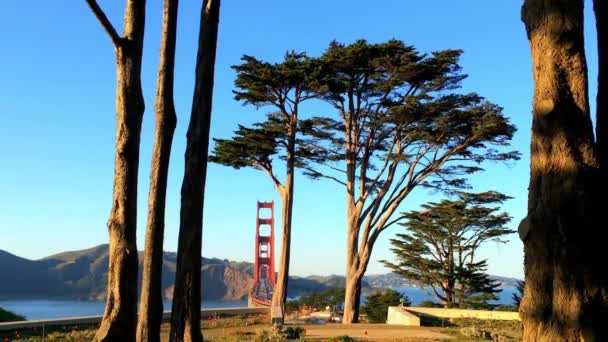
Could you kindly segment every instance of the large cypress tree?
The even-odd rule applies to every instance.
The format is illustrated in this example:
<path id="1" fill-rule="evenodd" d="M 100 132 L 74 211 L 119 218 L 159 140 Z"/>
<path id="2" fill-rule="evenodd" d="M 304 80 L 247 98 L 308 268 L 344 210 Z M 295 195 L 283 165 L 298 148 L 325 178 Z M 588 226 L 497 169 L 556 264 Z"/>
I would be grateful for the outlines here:
<path id="1" fill-rule="evenodd" d="M 520 237 L 524 243 L 525 259 L 525 291 L 519 308 L 524 327 L 523 341 L 608 341 L 608 327 L 605 323 L 608 316 L 608 275 L 605 271 L 605 244 L 608 238 L 605 221 L 601 213 L 606 181 L 606 167 L 602 160 L 605 153 L 605 111 L 603 91 L 605 91 L 605 68 L 600 66 L 600 85 L 598 95 L 597 134 L 594 138 L 588 96 L 587 68 L 584 45 L 583 13 L 584 0 L 525 0 L 522 10 L 522 17 L 530 44 L 533 68 L 534 90 L 532 117 L 531 168 L 528 202 L 528 213 L 519 226 Z M 600 64 L 605 64 L 605 29 L 602 14 L 605 10 L 599 0 L 595 3 L 600 51 Z"/>
<path id="2" fill-rule="evenodd" d="M 443 50 L 426 55 L 396 39 L 374 45 L 361 40 L 349 45 L 333 42 L 320 59 L 322 67 L 316 90 L 321 98 L 335 109 L 335 115 L 308 120 L 308 133 L 318 139 L 313 157 L 316 167 L 307 169 L 309 176 L 334 180 L 345 187 L 347 202 L 346 214 L 347 232 L 345 323 L 357 322 L 362 279 L 370 259 L 373 247 L 380 234 L 401 219 L 395 213 L 400 205 L 416 187 L 428 186 L 444 190 L 466 187 L 464 176 L 481 170 L 478 164 L 487 161 L 501 161 L 518 158 L 518 153 L 497 151 L 496 147 L 508 146 L 515 130 L 498 106 L 487 101 L 475 93 L 464 94 L 456 92 L 466 75 L 462 74 L 458 61 L 461 54 L 460 50 Z"/>
<path id="3" fill-rule="evenodd" d="M 415 210 L 404 214 L 405 222 L 400 224 L 406 228 L 405 232 L 397 234 L 397 238 L 391 239 L 392 250 L 395 255 L 396 263 L 384 262 L 386 266 L 407 279 L 416 281 L 423 287 L 431 289 L 435 297 L 447 307 L 478 307 L 488 300 L 496 299 L 495 293 L 500 292 L 499 285 L 486 274 L 487 260 L 476 259 L 476 252 L 481 245 L 489 241 L 504 242 L 504 236 L 516 232 L 507 228 L 506 225 L 511 219 L 508 214 L 499 212 L 498 204 L 509 198 L 499 193 L 487 192 L 478 194 L 460 193 L 458 200 L 444 200 L 438 203 L 433 202 L 423 205 L 421 210 Z"/>
<path id="4" fill-rule="evenodd" d="M 268 116 L 265 122 L 256 124 L 253 128 L 239 127 L 232 139 L 215 139 L 216 146 L 210 161 L 237 168 L 249 167 L 265 171 L 273 182 L 281 198 L 282 214 L 282 239 L 277 281 L 274 289 L 271 312 L 272 319 L 282 322 L 285 310 L 289 272 L 295 168 L 302 162 L 298 155 L 303 152 L 303 146 L 298 138 L 300 106 L 303 102 L 314 97 L 310 90 L 310 84 L 314 74 L 314 63 L 303 54 L 291 52 L 286 54 L 284 60 L 279 63 L 264 62 L 250 56 L 243 56 L 243 64 L 232 67 L 237 71 L 235 100 L 258 107 L 272 107 L 276 112 Z M 276 173 L 275 165 L 279 160 L 284 165 L 286 172 L 284 180 L 280 180 Z"/>

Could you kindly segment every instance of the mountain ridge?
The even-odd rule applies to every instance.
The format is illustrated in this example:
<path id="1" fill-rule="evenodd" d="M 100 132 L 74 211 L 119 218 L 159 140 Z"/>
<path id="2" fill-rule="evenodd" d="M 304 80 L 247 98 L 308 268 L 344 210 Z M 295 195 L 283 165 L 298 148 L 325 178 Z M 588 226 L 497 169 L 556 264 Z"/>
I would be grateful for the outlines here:
<path id="1" fill-rule="evenodd" d="M 6 251 L 0 250 L 0 269 L 3 275 L 0 285 L 0 299 L 38 299 L 105 300 L 108 265 L 108 244 L 103 244 L 85 249 L 58 253 L 36 260 L 31 260 L 14 255 Z M 246 298 L 253 281 L 253 264 L 245 261 L 232 261 L 225 259 L 201 257 L 201 280 L 202 284 L 201 295 L 204 300 L 242 300 Z M 344 287 L 344 276 L 340 275 L 317 276 L 312 275 L 307 277 L 294 276 L 289 279 L 288 296 L 292 297 L 307 293 L 315 292 L 331 287 Z M 363 287 L 368 291 L 375 288 L 390 288 L 416 286 L 413 282 L 405 280 L 394 273 L 369 275 L 364 278 Z M 164 252 L 163 259 L 162 290 L 164 298 L 168 300 L 172 298 L 176 264 L 176 252 Z M 514 286 L 516 279 L 504 277 L 494 277 L 505 286 Z M 139 283 L 141 283 L 141 264 L 143 260 L 143 252 L 139 251 L 140 266 Z"/>

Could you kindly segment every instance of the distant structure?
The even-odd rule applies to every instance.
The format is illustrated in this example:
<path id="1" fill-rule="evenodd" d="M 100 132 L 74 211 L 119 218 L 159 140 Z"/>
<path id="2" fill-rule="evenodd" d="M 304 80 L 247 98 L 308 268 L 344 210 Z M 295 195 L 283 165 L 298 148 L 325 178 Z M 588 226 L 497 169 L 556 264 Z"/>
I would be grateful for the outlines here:
<path id="1" fill-rule="evenodd" d="M 258 202 L 257 207 L 256 234 L 255 245 L 254 279 L 252 288 L 250 292 L 249 303 L 249 307 L 271 306 L 273 292 L 275 284 L 274 251 L 274 202 Z M 270 213 L 270 217 L 260 217 L 261 209 L 269 209 Z"/>

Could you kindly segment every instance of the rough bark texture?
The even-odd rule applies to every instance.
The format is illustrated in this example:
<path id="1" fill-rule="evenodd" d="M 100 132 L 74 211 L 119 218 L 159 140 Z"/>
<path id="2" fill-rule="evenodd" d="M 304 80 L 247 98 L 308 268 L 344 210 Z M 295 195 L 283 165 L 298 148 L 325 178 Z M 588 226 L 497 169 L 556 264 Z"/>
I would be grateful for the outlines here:
<path id="1" fill-rule="evenodd" d="M 144 103 L 140 79 L 145 20 L 145 0 L 127 0 L 124 22 L 124 37 L 119 37 L 95 1 L 87 0 L 87 2 L 111 38 L 115 48 L 117 69 L 116 112 L 117 127 L 115 165 L 112 209 L 108 223 L 109 239 L 109 262 L 107 304 L 100 327 L 94 339 L 96 341 L 134 341 L 137 312 L 137 286 L 138 260 L 136 243 L 137 199 L 137 183 L 141 124 L 144 111 Z"/>
<path id="2" fill-rule="evenodd" d="M 278 275 L 273 294 L 271 310 L 271 319 L 276 323 L 282 324 L 284 319 L 289 274 L 291 233 L 293 206 L 294 185 L 295 163 L 296 130 L 297 118 L 297 113 L 292 113 L 290 117 L 290 127 L 288 133 L 287 167 L 284 187 L 279 188 L 281 197 L 282 207 L 282 236 L 280 260 L 278 267 Z"/>
<path id="3" fill-rule="evenodd" d="M 172 142 L 177 119 L 174 105 L 173 92 L 174 68 L 178 4 L 178 0 L 165 0 L 164 5 L 159 67 L 155 108 L 155 140 L 152 158 L 148 210 L 148 216 L 140 304 L 136 337 L 138 342 L 160 342 L 160 329 L 163 311 L 162 278 L 163 248 L 165 217 L 165 208 L 168 173 Z"/>
<path id="4" fill-rule="evenodd" d="M 528 215 L 520 224 L 519 233 L 524 242 L 526 286 L 520 309 L 524 325 L 524 341 L 608 341 L 605 321 L 608 316 L 605 267 L 600 261 L 606 258 L 600 254 L 601 245 L 606 243 L 604 228 L 594 218 L 594 190 L 597 168 L 594 152 L 593 132 L 589 112 L 587 82 L 587 70 L 584 51 L 583 24 L 583 0 L 525 0 L 521 17 L 525 24 L 530 42 L 535 86 L 534 97 L 531 154 L 531 176 L 529 190 Z"/>
<path id="5" fill-rule="evenodd" d="M 187 144 L 185 156 L 185 170 L 181 192 L 180 230 L 179 232 L 176 275 L 171 322 L 170 341 L 202 341 L 202 334 L 200 324 L 201 292 L 201 266 L 202 228 L 205 183 L 206 179 L 210 123 L 211 117 L 215 59 L 220 8 L 220 0 L 204 0 L 201 12 L 201 21 L 197 59 L 195 85 L 191 116 L 187 134 Z"/>
<path id="6" fill-rule="evenodd" d="M 605 0 L 594 0 L 594 7 L 596 23 L 598 43 L 598 81 L 596 125 L 596 143 L 598 160 L 602 169 L 602 181 L 605 187 L 608 180 L 606 180 L 608 167 L 608 148 L 606 140 L 608 137 L 608 127 L 606 121 L 606 111 L 608 111 L 608 78 L 608 57 L 606 49 L 608 48 L 608 5 Z"/>

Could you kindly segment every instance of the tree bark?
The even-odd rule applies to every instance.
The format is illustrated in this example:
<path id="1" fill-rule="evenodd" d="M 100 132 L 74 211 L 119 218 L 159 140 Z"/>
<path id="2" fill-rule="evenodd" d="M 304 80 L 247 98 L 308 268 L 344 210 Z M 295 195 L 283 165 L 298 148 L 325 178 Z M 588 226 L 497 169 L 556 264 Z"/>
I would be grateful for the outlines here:
<path id="1" fill-rule="evenodd" d="M 601 166 L 602 180 L 605 190 L 608 176 L 608 148 L 606 140 L 608 137 L 608 127 L 606 121 L 606 117 L 608 109 L 608 65 L 608 57 L 606 50 L 608 46 L 608 6 L 605 0 L 594 0 L 594 7 L 597 32 L 598 54 L 598 82 L 596 124 L 596 143 L 598 160 Z"/>
<path id="2" fill-rule="evenodd" d="M 134 341 L 137 312 L 137 285 L 138 263 L 136 240 L 138 168 L 141 125 L 144 111 L 144 102 L 141 85 L 141 66 L 145 21 L 145 0 L 127 0 L 124 22 L 124 37 L 120 38 L 95 2 L 88 0 L 89 5 L 111 37 L 115 47 L 117 68 L 116 113 L 117 126 L 113 197 L 111 213 L 108 221 L 109 241 L 109 260 L 107 302 L 103 318 L 94 340 L 99 341 Z"/>
<path id="3" fill-rule="evenodd" d="M 202 334 L 200 324 L 201 294 L 201 259 L 204 195 L 207 165 L 210 123 L 211 119 L 215 61 L 220 8 L 220 0 L 204 0 L 202 7 L 196 70 L 195 86 L 191 116 L 187 134 L 187 144 L 185 156 L 185 170 L 181 192 L 180 228 L 178 241 L 177 264 L 171 322 L 170 341 L 202 341 Z"/>
<path id="4" fill-rule="evenodd" d="M 360 301 L 362 281 L 364 273 L 355 271 L 348 271 L 346 276 L 345 295 L 345 300 L 343 318 L 342 322 L 345 324 L 351 324 L 359 322 L 360 305 Z"/>
<path id="5" fill-rule="evenodd" d="M 273 294 L 271 309 L 271 318 L 274 323 L 283 324 L 287 294 L 289 274 L 291 235 L 293 204 L 294 186 L 295 164 L 295 155 L 297 124 L 297 113 L 293 112 L 290 117 L 290 125 L 288 133 L 287 166 L 285 184 L 281 191 L 282 213 L 282 236 L 280 262 L 278 269 L 278 275 Z"/>
<path id="6" fill-rule="evenodd" d="M 520 309 L 524 327 L 523 335 L 524 341 L 608 341 L 605 321 L 608 314 L 606 283 L 600 246 L 606 242 L 603 228 L 593 216 L 597 209 L 594 205 L 597 165 L 594 153 L 593 131 L 589 113 L 586 64 L 585 60 L 583 30 L 583 0 L 558 1 L 526 0 L 522 9 L 522 19 L 526 27 L 531 49 L 535 87 L 534 95 L 531 154 L 531 174 L 529 190 L 528 215 L 520 224 L 519 233 L 524 243 L 526 286 Z"/>
<path id="7" fill-rule="evenodd" d="M 271 314 L 272 323 L 279 324 L 283 324 L 287 294 L 289 271 L 290 255 L 291 233 L 292 212 L 293 202 L 293 167 L 290 173 L 289 171 L 285 181 L 285 187 L 281 194 L 282 210 L 282 235 L 280 261 L 278 268 L 277 280 L 275 286 L 272 299 Z"/>
<path id="8" fill-rule="evenodd" d="M 148 210 L 148 216 L 140 304 L 136 337 L 138 342 L 160 342 L 160 328 L 162 321 L 163 308 L 162 283 L 163 247 L 165 220 L 165 209 L 168 174 L 172 142 L 177 119 L 173 100 L 174 68 L 178 4 L 178 0 L 164 0 L 163 23 L 160 51 L 160 57 L 155 108 L 155 120 L 156 124 L 154 148 L 152 158 Z"/>

